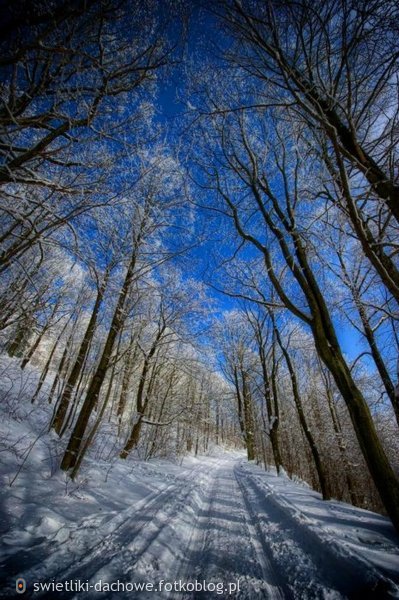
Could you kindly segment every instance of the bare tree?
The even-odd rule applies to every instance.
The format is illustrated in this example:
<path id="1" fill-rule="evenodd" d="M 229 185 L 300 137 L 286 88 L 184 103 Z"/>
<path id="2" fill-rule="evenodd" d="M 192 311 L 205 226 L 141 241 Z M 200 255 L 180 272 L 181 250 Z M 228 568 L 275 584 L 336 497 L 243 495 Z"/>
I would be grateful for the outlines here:
<path id="1" fill-rule="evenodd" d="M 268 0 L 264 2 L 222 0 L 213 6 L 228 36 L 233 40 L 224 56 L 225 64 L 230 66 L 229 94 L 212 94 L 212 99 L 207 98 L 202 112 L 226 114 L 230 111 L 244 112 L 256 109 L 266 116 L 271 108 L 279 107 L 280 118 L 306 130 L 309 161 L 321 161 L 329 178 L 325 183 L 325 197 L 342 207 L 363 250 L 391 294 L 399 301 L 399 274 L 396 257 L 398 243 L 394 225 L 399 221 L 399 192 L 397 162 L 398 119 L 399 111 L 397 99 L 398 67 L 397 21 L 399 16 L 397 4 L 380 0 L 352 1 L 305 0 L 293 1 Z"/>
<path id="2" fill-rule="evenodd" d="M 253 329 L 255 342 L 261 368 L 263 391 L 267 414 L 266 431 L 270 439 L 277 473 L 279 474 L 281 465 L 283 465 L 281 456 L 278 429 L 280 424 L 278 396 L 275 386 L 273 390 L 271 370 L 275 369 L 274 335 L 273 328 L 268 326 L 268 313 L 264 309 L 262 315 L 261 308 L 257 310 L 251 307 L 247 307 L 246 312 L 249 323 Z"/>

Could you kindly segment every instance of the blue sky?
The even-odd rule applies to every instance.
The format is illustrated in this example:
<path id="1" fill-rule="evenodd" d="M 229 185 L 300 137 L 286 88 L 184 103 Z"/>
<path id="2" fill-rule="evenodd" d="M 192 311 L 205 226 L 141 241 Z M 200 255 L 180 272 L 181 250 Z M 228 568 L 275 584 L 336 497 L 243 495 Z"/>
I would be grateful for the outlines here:
<path id="1" fill-rule="evenodd" d="M 158 92 L 156 120 L 162 125 L 167 127 L 170 145 L 177 143 L 180 134 L 179 123 L 188 107 L 178 99 L 184 94 L 184 68 L 182 64 L 177 64 L 167 77 L 160 78 L 158 82 Z M 233 253 L 232 243 L 225 239 L 220 245 L 213 226 L 213 231 L 209 239 L 191 251 L 187 260 L 183 260 L 190 265 L 191 272 L 187 276 L 192 276 L 206 283 L 212 279 L 212 271 L 217 267 L 214 256 L 216 248 L 221 249 L 222 255 L 226 258 Z M 209 13 L 199 18 L 199 9 L 194 9 L 190 25 L 185 51 L 188 57 L 200 61 L 204 38 L 209 37 L 210 43 L 214 37 L 213 18 Z M 364 349 L 364 343 L 359 333 L 348 322 L 341 319 L 333 319 L 339 341 L 345 354 L 352 362 Z M 238 301 L 208 286 L 208 294 L 215 299 L 220 311 L 230 310 L 238 307 Z M 212 217 L 203 210 L 198 217 L 202 223 Z M 180 28 L 175 28 L 176 33 Z M 232 241 L 234 236 L 232 232 Z"/>

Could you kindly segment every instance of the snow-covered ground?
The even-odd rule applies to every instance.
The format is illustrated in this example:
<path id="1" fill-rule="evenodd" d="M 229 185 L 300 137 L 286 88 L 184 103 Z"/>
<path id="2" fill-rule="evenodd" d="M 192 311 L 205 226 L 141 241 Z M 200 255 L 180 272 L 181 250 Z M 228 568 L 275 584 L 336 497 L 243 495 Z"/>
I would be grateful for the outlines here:
<path id="1" fill-rule="evenodd" d="M 0 545 L 0 598 L 22 597 L 15 593 L 15 580 L 21 576 L 28 582 L 25 597 L 58 599 L 125 598 L 207 598 L 228 597 L 246 599 L 267 598 L 276 599 L 399 598 L 399 540 L 388 520 L 382 516 L 338 502 L 323 502 L 318 494 L 305 486 L 246 462 L 243 454 L 216 450 L 210 456 L 188 457 L 180 464 L 157 460 L 146 463 L 133 460 L 108 462 L 89 457 L 80 479 L 73 484 L 57 468 L 58 440 L 45 430 L 50 408 L 44 404 L 33 410 L 21 401 L 19 388 L 18 397 L 10 391 L 0 421 L 1 446 Z M 135 591 L 134 586 L 147 586 L 147 590 Z"/>

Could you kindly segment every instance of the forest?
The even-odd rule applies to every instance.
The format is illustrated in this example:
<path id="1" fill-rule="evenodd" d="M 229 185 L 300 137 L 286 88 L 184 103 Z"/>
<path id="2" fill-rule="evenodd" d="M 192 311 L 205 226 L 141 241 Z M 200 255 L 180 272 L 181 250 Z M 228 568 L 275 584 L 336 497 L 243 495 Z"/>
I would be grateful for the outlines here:
<path id="1" fill-rule="evenodd" d="M 395 0 L 70 0 L 1 2 L 0 71 L 0 306 L 0 392 L 3 423 L 0 460 L 11 455 L 14 467 L 7 482 L 11 487 L 26 469 L 26 459 L 37 441 L 7 434 L 7 423 L 38 419 L 50 451 L 50 474 L 59 473 L 70 486 L 86 475 L 92 462 L 110 466 L 160 459 L 174 462 L 221 450 L 244 452 L 248 461 L 308 485 L 326 500 L 334 499 L 387 516 L 399 532 L 399 145 L 399 8 Z"/>

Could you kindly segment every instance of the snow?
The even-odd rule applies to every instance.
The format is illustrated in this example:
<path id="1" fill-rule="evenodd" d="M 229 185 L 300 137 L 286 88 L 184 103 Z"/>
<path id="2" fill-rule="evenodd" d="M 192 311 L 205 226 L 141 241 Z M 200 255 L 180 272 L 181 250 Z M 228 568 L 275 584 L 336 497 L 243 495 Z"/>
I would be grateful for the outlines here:
<path id="1" fill-rule="evenodd" d="M 175 598 L 186 599 L 229 597 L 245 599 L 262 598 L 282 599 L 399 598 L 399 540 L 388 518 L 335 501 L 323 502 L 319 494 L 308 487 L 248 462 L 241 453 L 215 449 L 210 456 L 186 457 L 181 464 L 158 459 L 146 463 L 132 459 L 110 463 L 91 453 L 77 482 L 72 482 L 56 468 L 60 451 L 58 439 L 46 430 L 51 408 L 45 401 L 34 409 L 22 399 L 21 391 L 34 384 L 34 374 L 28 370 L 19 386 L 7 387 L 7 399 L 1 403 L 0 428 L 1 443 L 0 462 L 0 530 L 2 534 L 0 549 L 0 598 L 21 597 L 15 593 L 15 578 L 24 577 L 27 582 L 26 598 Z M 53 583 L 70 581 L 152 583 L 180 581 L 222 585 L 223 591 L 184 591 L 98 592 L 93 589 L 84 592 L 54 591 L 33 592 L 33 583 Z M 238 581 L 240 591 L 229 594 L 229 583 L 234 588 Z"/>

